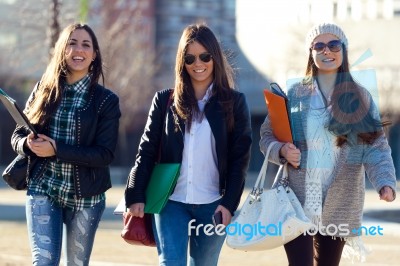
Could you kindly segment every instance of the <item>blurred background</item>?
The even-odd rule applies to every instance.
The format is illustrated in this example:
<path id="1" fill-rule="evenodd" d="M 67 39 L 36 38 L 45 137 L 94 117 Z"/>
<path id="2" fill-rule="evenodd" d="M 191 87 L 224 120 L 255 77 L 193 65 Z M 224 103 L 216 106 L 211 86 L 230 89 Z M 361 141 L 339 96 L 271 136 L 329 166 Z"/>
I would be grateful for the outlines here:
<path id="1" fill-rule="evenodd" d="M 400 55 L 398 51 L 400 40 L 400 0 L 205 0 L 63 0 L 0 0 L 0 86 L 22 106 L 44 71 L 59 33 L 67 25 L 74 22 L 87 23 L 93 28 L 99 40 L 105 68 L 105 85 L 119 95 L 122 113 L 118 146 L 113 168 L 113 181 L 125 183 L 129 169 L 133 164 L 141 134 L 146 120 L 152 97 L 157 90 L 173 87 L 175 55 L 182 30 L 189 24 L 204 22 L 215 32 L 236 71 L 236 88 L 246 95 L 252 113 L 253 143 L 250 171 L 259 171 L 263 158 L 258 146 L 260 128 L 266 113 L 266 107 L 262 91 L 272 82 L 278 82 L 285 89 L 288 81 L 303 77 L 307 61 L 304 40 L 308 30 L 315 23 L 328 20 L 338 23 L 343 29 L 349 40 L 349 57 L 353 72 L 368 73 L 368 77 L 373 79 L 370 83 L 380 109 L 382 118 L 391 120 L 393 125 L 386 130 L 397 172 L 400 172 L 399 110 L 400 78 Z M 10 146 L 10 137 L 15 125 L 4 106 L 0 104 L 0 169 L 16 157 Z"/>

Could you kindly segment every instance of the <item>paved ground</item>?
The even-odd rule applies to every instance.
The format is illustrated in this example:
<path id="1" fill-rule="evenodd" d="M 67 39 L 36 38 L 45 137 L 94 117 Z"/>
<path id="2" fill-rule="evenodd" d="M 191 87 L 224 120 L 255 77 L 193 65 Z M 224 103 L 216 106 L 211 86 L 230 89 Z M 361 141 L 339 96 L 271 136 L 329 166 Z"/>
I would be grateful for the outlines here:
<path id="1" fill-rule="evenodd" d="M 97 234 L 92 255 L 92 261 L 90 265 L 95 266 L 157 265 L 157 256 L 155 248 L 133 246 L 126 243 L 120 238 L 120 231 L 122 227 L 121 217 L 113 215 L 112 211 L 119 201 L 123 194 L 123 185 L 118 185 L 107 191 L 107 208 Z M 384 236 L 372 236 L 364 237 L 364 242 L 372 251 L 365 263 L 352 263 L 347 260 L 342 260 L 341 266 L 362 265 L 387 266 L 400 265 L 400 198 L 390 204 L 380 201 L 374 191 L 368 189 L 366 198 L 364 226 L 375 226 L 380 225 L 383 229 Z M 30 265 L 30 252 L 28 243 L 25 223 L 24 204 L 25 197 L 24 192 L 16 191 L 0 185 L 0 266 L 23 266 Z M 287 265 L 285 254 L 282 248 L 260 252 L 245 252 L 233 250 L 225 245 L 221 253 L 219 266 L 251 265 L 258 266 Z"/>

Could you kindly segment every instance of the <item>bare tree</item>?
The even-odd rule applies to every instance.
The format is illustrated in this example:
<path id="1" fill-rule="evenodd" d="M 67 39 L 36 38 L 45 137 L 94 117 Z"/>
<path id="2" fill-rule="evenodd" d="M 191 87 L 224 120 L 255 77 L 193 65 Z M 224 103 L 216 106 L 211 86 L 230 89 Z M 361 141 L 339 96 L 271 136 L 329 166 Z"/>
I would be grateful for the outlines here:
<path id="1" fill-rule="evenodd" d="M 120 122 L 119 149 L 122 164 L 127 164 L 131 163 L 131 154 L 136 152 L 136 147 L 132 147 L 133 143 L 129 141 L 132 135 L 137 134 L 142 131 L 147 117 L 147 114 L 155 88 L 153 81 L 153 77 L 157 68 L 154 63 L 154 41 L 151 39 L 154 34 L 153 18 L 146 16 L 149 7 L 145 1 L 137 1 L 124 0 L 120 1 L 106 1 L 108 5 L 102 4 L 99 13 L 101 24 L 97 32 L 102 49 L 106 71 L 105 81 L 107 86 L 117 93 L 120 99 L 120 104 L 122 115 Z"/>
<path id="2" fill-rule="evenodd" d="M 9 62 L 6 76 L 15 81 L 22 77 L 28 77 L 32 80 L 31 84 L 25 85 L 27 95 L 35 82 L 40 78 L 48 62 L 49 57 L 60 32 L 60 28 L 79 20 L 83 22 L 88 18 L 89 23 L 96 33 L 99 40 L 105 66 L 105 85 L 114 91 L 119 95 L 122 114 L 120 122 L 119 150 L 122 164 L 130 164 L 130 155 L 137 150 L 133 147 L 129 137 L 142 131 L 144 126 L 151 100 L 155 90 L 153 83 L 153 76 L 157 69 L 154 63 L 154 19 L 150 14 L 152 1 L 146 0 L 112 0 L 92 1 L 89 6 L 87 0 L 81 0 L 78 8 L 76 1 L 48 0 L 27 1 L 16 0 L 16 3 L 7 10 L 8 16 L 0 22 L 0 31 L 16 33 L 16 41 L 1 58 L 3 62 Z"/>
<path id="3" fill-rule="evenodd" d="M 32 79 L 33 84 L 41 76 L 49 60 L 49 55 L 54 44 L 58 37 L 61 27 L 73 22 L 77 16 L 76 4 L 71 1 L 51 0 L 41 0 L 33 1 L 15 0 L 14 4 L 2 7 L 1 12 L 5 13 L 0 22 L 0 32 L 7 35 L 10 40 L 6 47 L 2 51 L 3 60 L 8 61 L 7 68 L 0 69 L 3 74 L 7 74 L 10 81 L 16 80 L 22 77 L 28 77 Z M 28 91 L 32 87 L 27 85 Z"/>
<path id="4" fill-rule="evenodd" d="M 48 38 L 50 42 L 49 47 L 50 55 L 51 55 L 56 43 L 60 33 L 60 26 L 59 19 L 60 15 L 59 11 L 60 5 L 59 0 L 51 0 L 49 7 L 50 21 L 49 19 L 48 33 L 49 37 Z"/>

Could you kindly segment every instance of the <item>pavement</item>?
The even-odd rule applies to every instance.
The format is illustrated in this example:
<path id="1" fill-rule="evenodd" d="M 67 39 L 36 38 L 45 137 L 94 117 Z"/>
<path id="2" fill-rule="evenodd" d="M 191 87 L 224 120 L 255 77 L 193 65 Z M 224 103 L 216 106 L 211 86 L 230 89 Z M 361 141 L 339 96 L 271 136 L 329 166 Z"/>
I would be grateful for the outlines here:
<path id="1" fill-rule="evenodd" d="M 122 216 L 113 214 L 114 209 L 122 197 L 124 190 L 124 180 L 116 180 L 114 187 L 106 192 L 107 206 L 97 233 L 91 257 L 91 266 L 146 266 L 158 264 L 156 248 L 130 245 L 122 240 L 120 233 L 122 226 Z M 400 198 L 391 203 L 380 201 L 376 192 L 369 188 L 366 193 L 364 212 L 363 226 L 369 228 L 379 225 L 383 230 L 383 236 L 363 236 L 363 242 L 372 251 L 364 263 L 352 262 L 350 260 L 342 259 L 340 266 L 387 266 L 400 265 Z M 31 265 L 30 250 L 27 235 L 25 220 L 25 191 L 16 191 L 4 185 L 0 180 L 0 266 L 22 266 Z M 234 250 L 224 244 L 220 256 L 219 265 L 224 266 L 248 265 L 261 266 L 274 266 L 287 265 L 287 259 L 282 247 L 266 251 L 246 252 Z M 243 202 L 257 175 L 250 173 L 242 201 Z"/>

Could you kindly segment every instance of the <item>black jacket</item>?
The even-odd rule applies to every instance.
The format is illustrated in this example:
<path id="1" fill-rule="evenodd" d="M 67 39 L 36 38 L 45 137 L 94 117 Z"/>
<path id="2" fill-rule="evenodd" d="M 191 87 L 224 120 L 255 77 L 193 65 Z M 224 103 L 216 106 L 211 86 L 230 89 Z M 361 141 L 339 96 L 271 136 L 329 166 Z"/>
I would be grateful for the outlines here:
<path id="1" fill-rule="evenodd" d="M 111 187 L 111 182 L 109 164 L 113 161 L 118 135 L 119 119 L 121 115 L 119 107 L 119 99 L 114 93 L 99 84 L 89 92 L 86 106 L 80 109 L 75 113 L 76 125 L 76 136 L 75 134 L 76 145 L 70 145 L 58 142 L 56 143 L 57 149 L 55 157 L 47 158 L 37 157 L 37 162 L 30 174 L 30 178 L 38 178 L 43 172 L 49 160 L 55 160 L 62 162 L 73 164 L 73 174 L 75 191 L 77 198 L 88 197 L 102 193 Z M 25 127 L 21 126 L 17 126 L 12 136 L 11 143 L 14 150 L 19 154 L 35 156 L 28 148 L 24 147 L 26 137 L 29 133 Z M 48 126 L 34 128 L 40 133 L 48 135 Z"/>
<path id="2" fill-rule="evenodd" d="M 235 125 L 233 131 L 228 133 L 225 117 L 222 107 L 218 100 L 218 96 L 211 97 L 205 108 L 205 114 L 209 123 L 215 139 L 218 162 L 218 167 L 220 179 L 220 193 L 223 197 L 221 203 L 225 207 L 233 214 L 238 206 L 243 189 L 250 158 L 250 149 L 252 140 L 250 114 L 244 95 L 236 91 L 233 91 L 234 106 L 233 108 Z M 165 116 L 165 111 L 168 100 L 170 94 L 170 90 L 164 90 L 156 93 L 153 99 L 146 126 L 143 133 L 136 158 L 135 164 L 130 173 L 125 194 L 125 198 L 127 207 L 134 203 L 145 202 L 145 190 L 149 180 L 150 175 L 158 156 L 160 139 L 162 138 L 162 142 L 160 162 L 165 163 L 181 163 L 184 144 L 185 123 L 178 117 L 173 102 Z M 174 119 L 180 122 L 178 129 L 174 123 Z M 164 127 L 164 117 L 166 120 L 166 127 Z"/>

